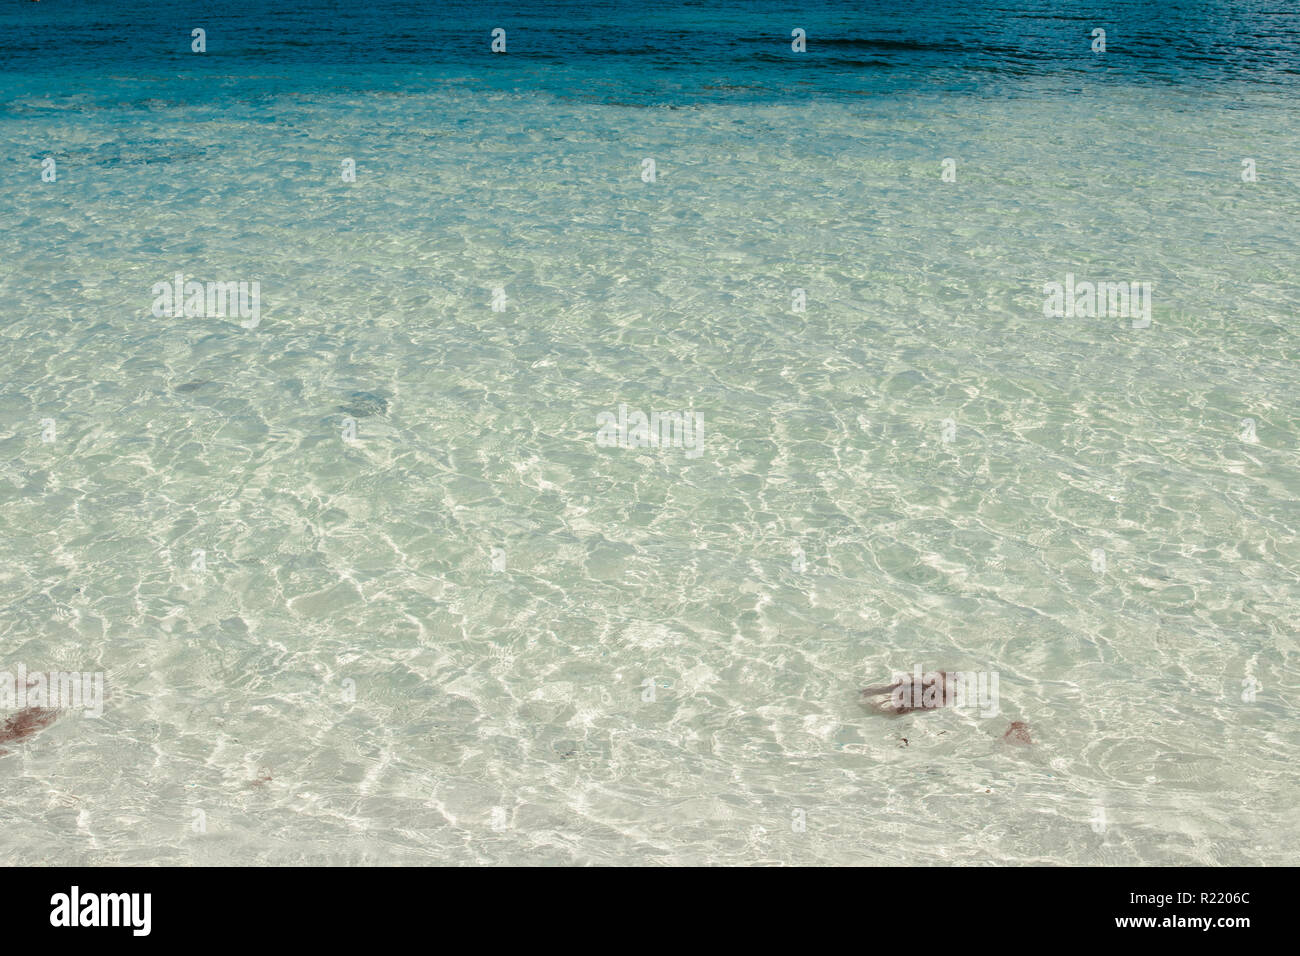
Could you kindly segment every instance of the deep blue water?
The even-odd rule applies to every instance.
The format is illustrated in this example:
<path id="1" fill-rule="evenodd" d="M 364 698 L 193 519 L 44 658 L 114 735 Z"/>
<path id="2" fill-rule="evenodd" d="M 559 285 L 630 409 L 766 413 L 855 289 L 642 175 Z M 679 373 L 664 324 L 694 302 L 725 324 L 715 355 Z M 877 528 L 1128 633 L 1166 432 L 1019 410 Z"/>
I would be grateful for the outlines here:
<path id="1" fill-rule="evenodd" d="M 49 0 L 0 7 L 0 93 L 101 90 L 115 96 L 120 82 L 166 84 L 167 97 L 206 97 L 233 86 L 254 90 L 440 87 L 530 89 L 613 102 L 690 102 L 698 100 L 862 95 L 915 89 L 1011 93 L 1022 87 L 1071 89 L 1104 82 L 1172 84 L 1247 82 L 1292 87 L 1300 80 L 1300 6 L 1290 0 L 1155 3 L 1024 0 L 1014 3 L 945 3 L 928 0 L 835 0 L 795 5 L 768 2 L 647 4 L 639 2 L 428 3 L 411 0 L 198 3 Z M 507 30 L 508 56 L 489 55 L 491 30 Z M 197 26 L 207 31 L 207 53 L 192 54 L 190 32 Z M 791 52 L 791 31 L 798 26 L 807 32 L 807 53 Z M 1106 54 L 1093 55 L 1092 30 L 1106 29 Z"/>

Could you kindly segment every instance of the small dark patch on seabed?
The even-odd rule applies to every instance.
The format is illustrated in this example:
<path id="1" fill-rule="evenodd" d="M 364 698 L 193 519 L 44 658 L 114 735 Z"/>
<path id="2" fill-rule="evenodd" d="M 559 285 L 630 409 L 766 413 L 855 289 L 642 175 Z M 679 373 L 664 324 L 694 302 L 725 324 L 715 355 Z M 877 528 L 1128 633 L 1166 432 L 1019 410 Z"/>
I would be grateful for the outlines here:
<path id="1" fill-rule="evenodd" d="M 54 721 L 58 715 L 58 710 L 53 708 L 27 707 L 8 718 L 0 727 L 0 745 L 21 742 L 31 737 Z M 0 756 L 7 755 L 10 751 L 0 748 Z"/>
<path id="2" fill-rule="evenodd" d="M 258 772 L 259 776 L 255 779 L 248 782 L 247 787 L 251 789 L 262 788 L 273 779 L 270 769 L 266 767 L 259 767 Z"/>
<path id="3" fill-rule="evenodd" d="M 1003 740 L 1013 744 L 1024 745 L 1032 745 L 1032 739 L 1029 732 L 1029 726 L 1025 723 L 1020 721 L 1016 721 L 1011 723 L 1009 727 L 1003 736 Z"/>
<path id="4" fill-rule="evenodd" d="M 378 394 L 358 391 L 351 393 L 348 397 L 348 404 L 339 406 L 339 411 L 356 418 L 387 414 L 389 404 L 386 398 Z"/>

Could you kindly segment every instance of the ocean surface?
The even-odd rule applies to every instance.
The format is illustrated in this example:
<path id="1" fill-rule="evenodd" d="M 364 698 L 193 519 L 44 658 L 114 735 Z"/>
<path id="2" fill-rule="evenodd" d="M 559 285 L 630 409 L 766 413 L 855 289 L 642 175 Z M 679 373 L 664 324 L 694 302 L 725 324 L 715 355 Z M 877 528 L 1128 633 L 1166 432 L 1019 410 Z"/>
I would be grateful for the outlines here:
<path id="1" fill-rule="evenodd" d="M 1170 2 L 455 3 L 130 3 L 48 0 L 0 7 L 0 671 L 101 674 L 102 714 L 72 707 L 0 756 L 0 864 L 1297 864 L 1300 685 L 1300 3 Z M 876 714 L 857 692 L 919 668 L 995 675 L 997 706 Z M 1148 283 L 1150 315 L 1046 313 L 1049 284 Z M 155 307 L 178 273 L 184 282 L 258 284 L 255 316 Z M 688 440 L 641 447 L 599 433 L 621 410 L 701 421 Z"/>

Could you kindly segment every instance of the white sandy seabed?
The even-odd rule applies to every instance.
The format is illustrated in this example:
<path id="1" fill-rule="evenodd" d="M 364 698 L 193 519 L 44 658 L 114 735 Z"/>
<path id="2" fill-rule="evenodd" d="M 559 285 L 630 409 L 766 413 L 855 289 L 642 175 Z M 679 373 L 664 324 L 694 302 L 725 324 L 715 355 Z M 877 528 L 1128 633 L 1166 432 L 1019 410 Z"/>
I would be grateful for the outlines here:
<path id="1" fill-rule="evenodd" d="M 98 720 L 71 712 L 0 760 L 5 863 L 880 863 L 1295 864 L 1300 420 L 1296 397 L 1300 122 L 1294 99 L 1117 86 L 1009 99 L 915 95 L 829 102 L 640 107 L 506 92 L 276 96 L 184 107 L 155 96 L 95 110 L 75 97 L 13 101 L 0 125 L 0 151 L 33 169 L 33 183 L 0 191 L 4 374 L 0 383 L 0 642 L 6 667 L 104 672 L 108 697 Z M 889 718 L 866 713 L 855 691 L 917 666 L 998 673 L 998 715 L 951 710 Z M 1153 321 L 1043 315 L 1044 283 L 1076 278 L 1153 283 Z M 201 281 L 258 281 L 261 319 L 153 316 L 151 287 L 179 272 Z M 702 415 L 704 453 L 598 446 L 596 417 L 619 408 Z M 1029 725 L 1031 747 L 1001 740 L 1011 720 Z M 58 160 L 57 183 L 37 181 L 46 151 Z M 1244 157 L 1256 159 L 1258 182 L 1241 182 Z"/>

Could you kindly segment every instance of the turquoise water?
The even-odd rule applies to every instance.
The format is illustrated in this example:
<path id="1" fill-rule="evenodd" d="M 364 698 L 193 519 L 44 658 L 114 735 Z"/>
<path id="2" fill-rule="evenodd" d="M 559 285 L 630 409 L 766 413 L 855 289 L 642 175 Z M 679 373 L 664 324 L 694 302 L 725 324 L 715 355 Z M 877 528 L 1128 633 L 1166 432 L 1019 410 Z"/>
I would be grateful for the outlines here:
<path id="1" fill-rule="evenodd" d="M 1300 624 L 1300 403 L 1296 402 L 1300 135 L 1298 23 L 1290 5 L 1057 5 L 942 10 L 826 5 L 795 13 L 541 6 L 527 16 L 476 8 L 210 12 L 45 3 L 8 8 L 0 20 L 0 330 L 0 670 L 103 672 L 103 716 L 68 712 L 1 758 L 0 859 L 7 863 L 863 863 L 1296 864 L 1297 629 Z M 857 690 L 919 666 L 998 674 L 997 715 L 953 708 L 886 718 L 860 705 Z M 1114 315 L 1046 317 L 1044 285 L 1067 277 L 1152 284 L 1150 326 Z M 155 287 L 178 273 L 201 282 L 258 282 L 258 316 L 154 314 Z M 700 449 L 600 443 L 597 418 L 622 406 L 702 419 Z M 190 54 L 190 28 L 207 22 L 209 52 Z M 1027 723 L 1032 745 L 1003 740 L 1011 721 Z M 496 25 L 508 29 L 507 55 L 487 52 Z M 1109 29 L 1104 57 L 1089 50 L 1093 25 Z M 791 28 L 808 29 L 808 53 L 790 52 Z"/>

